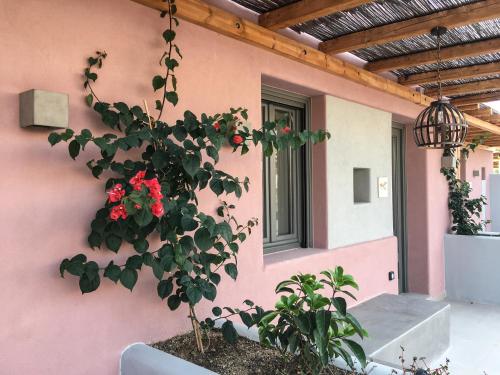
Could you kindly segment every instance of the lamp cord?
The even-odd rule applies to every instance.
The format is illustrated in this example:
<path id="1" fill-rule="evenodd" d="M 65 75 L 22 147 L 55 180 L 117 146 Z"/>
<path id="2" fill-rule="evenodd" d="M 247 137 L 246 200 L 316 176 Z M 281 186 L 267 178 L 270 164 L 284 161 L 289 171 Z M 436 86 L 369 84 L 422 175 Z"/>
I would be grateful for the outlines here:
<path id="1" fill-rule="evenodd" d="M 441 58 L 440 54 L 441 46 L 441 35 L 438 31 L 437 36 L 437 65 L 438 85 L 438 99 L 441 100 L 442 98 L 442 92 L 441 73 Z"/>

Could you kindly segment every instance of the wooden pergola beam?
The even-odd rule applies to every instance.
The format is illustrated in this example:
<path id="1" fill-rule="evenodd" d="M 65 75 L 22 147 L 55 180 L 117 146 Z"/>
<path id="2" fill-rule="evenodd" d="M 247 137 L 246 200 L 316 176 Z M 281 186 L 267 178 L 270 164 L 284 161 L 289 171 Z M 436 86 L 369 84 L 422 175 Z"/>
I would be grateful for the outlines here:
<path id="1" fill-rule="evenodd" d="M 299 1 L 264 13 L 259 16 L 259 25 L 272 30 L 278 30 L 324 16 L 345 10 L 354 8 L 372 1 L 373 0 L 301 0 Z"/>
<path id="2" fill-rule="evenodd" d="M 439 75 L 442 81 L 446 81 L 460 79 L 473 78 L 483 76 L 494 75 L 500 73 L 500 62 L 494 62 L 490 63 L 464 67 L 444 70 L 441 71 Z M 398 83 L 408 86 L 429 83 L 438 82 L 438 73 L 435 71 L 422 73 L 412 74 L 398 79 Z"/>
<path id="3" fill-rule="evenodd" d="M 366 64 L 365 69 L 374 72 L 379 72 L 393 70 L 408 67 L 428 64 L 436 62 L 437 57 L 435 48 L 434 49 L 421 52 L 374 61 Z M 447 61 L 455 59 L 494 53 L 500 51 L 500 37 L 492 39 L 442 48 L 440 53 L 442 61 Z"/>
<path id="4" fill-rule="evenodd" d="M 354 82 L 398 97 L 421 106 L 429 106 L 433 99 L 402 85 L 326 54 L 316 49 L 303 44 L 270 30 L 216 7 L 197 0 L 176 0 L 177 12 L 176 16 L 189 22 L 268 51 Z M 500 128 L 479 119 L 466 115 L 470 125 L 474 126 L 493 133 L 500 134 Z M 168 4 L 161 0 L 131 0 L 133 1 L 159 11 L 168 11 Z"/>
<path id="5" fill-rule="evenodd" d="M 403 21 L 376 27 L 342 36 L 320 43 L 319 48 L 323 52 L 332 54 L 366 48 L 375 45 L 388 43 L 394 41 L 403 39 L 418 35 L 428 34 L 433 27 L 442 26 L 449 28 L 453 28 L 476 23 L 482 21 L 499 17 L 500 13 L 500 2 L 497 0 L 484 0 L 478 2 L 438 12 L 423 16 L 413 18 Z"/>
<path id="6" fill-rule="evenodd" d="M 451 100 L 451 103 L 456 106 L 473 104 L 482 103 L 493 101 L 500 100 L 500 91 L 498 92 L 487 93 L 481 94 L 469 95 L 457 98 Z"/>
<path id="7" fill-rule="evenodd" d="M 442 96 L 450 96 L 471 93 L 477 93 L 490 90 L 500 89 L 500 78 L 479 81 L 461 84 L 457 84 L 445 86 L 442 87 Z M 434 88 L 425 91 L 426 95 L 433 97 L 437 96 L 438 92 L 438 88 Z"/>

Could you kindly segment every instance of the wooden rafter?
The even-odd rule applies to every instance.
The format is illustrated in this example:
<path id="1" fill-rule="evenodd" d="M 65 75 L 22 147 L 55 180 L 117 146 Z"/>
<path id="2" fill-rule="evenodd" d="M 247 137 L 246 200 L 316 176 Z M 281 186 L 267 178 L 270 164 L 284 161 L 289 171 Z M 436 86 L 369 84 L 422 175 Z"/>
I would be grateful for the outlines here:
<path id="1" fill-rule="evenodd" d="M 393 70 L 408 67 L 428 64 L 436 62 L 437 58 L 436 49 L 426 51 L 374 61 L 365 65 L 365 69 L 374 72 L 379 72 Z M 500 51 L 500 37 L 492 39 L 442 48 L 440 53 L 442 61 L 447 61 L 455 59 L 494 53 Z"/>
<path id="2" fill-rule="evenodd" d="M 444 70 L 440 71 L 440 77 L 442 81 L 446 81 L 460 79 L 473 78 L 483 76 L 494 75 L 500 73 L 500 62 L 494 62 L 490 63 L 464 67 Z M 431 72 L 427 72 L 409 75 L 398 79 L 399 83 L 407 86 L 414 85 L 437 82 L 438 80 L 438 74 L 435 70 Z"/>
<path id="3" fill-rule="evenodd" d="M 450 96 L 471 93 L 477 93 L 490 90 L 500 89 L 500 78 L 496 78 L 494 79 L 484 80 L 461 84 L 450 85 L 442 87 L 442 96 Z M 434 88 L 425 91 L 426 95 L 434 97 L 438 94 L 438 88 Z"/>
<path id="4" fill-rule="evenodd" d="M 465 111 L 470 111 L 475 110 L 480 108 L 480 105 L 478 104 L 469 104 L 465 105 L 455 105 L 460 109 L 458 110 Z"/>
<path id="5" fill-rule="evenodd" d="M 493 114 L 493 110 L 491 108 L 487 107 L 488 108 L 480 108 L 480 109 L 464 111 L 470 115 L 482 118 L 491 116 Z"/>
<path id="6" fill-rule="evenodd" d="M 492 121 L 490 122 L 496 124 L 500 123 L 500 114 L 494 114 L 490 116 L 487 119 L 487 121 Z"/>
<path id="7" fill-rule="evenodd" d="M 413 18 L 403 21 L 376 27 L 338 37 L 334 39 L 320 43 L 319 47 L 321 51 L 332 54 L 366 48 L 378 44 L 382 44 L 411 37 L 418 35 L 428 34 L 433 27 L 440 26 L 444 26 L 449 28 L 453 28 L 499 17 L 500 13 L 500 2 L 497 0 L 485 0 L 474 3 L 418 17 Z"/>
<path id="8" fill-rule="evenodd" d="M 202 2 L 198 0 L 176 0 L 177 10 L 176 16 L 184 20 L 227 36 L 304 64 L 344 78 L 362 85 L 385 92 L 413 103 L 423 106 L 428 106 L 434 99 L 380 76 L 328 55 L 318 50 L 296 41 L 211 5 Z M 500 135 L 500 128 L 472 116 L 466 115 L 466 118 L 470 125 L 480 128 L 486 131 Z M 168 11 L 168 4 L 161 0 L 131 0 L 138 3 L 160 11 Z"/>
<path id="9" fill-rule="evenodd" d="M 259 24 L 264 27 L 268 28 L 272 30 L 277 30 L 308 21 L 317 18 L 348 9 L 354 8 L 372 1 L 373 0 L 300 0 L 300 1 L 278 8 L 262 14 L 259 17 Z"/>
<path id="10" fill-rule="evenodd" d="M 488 93 L 481 94 L 469 95 L 457 98 L 451 100 L 451 103 L 457 106 L 458 105 L 467 105 L 472 104 L 483 103 L 493 101 L 500 100 L 500 91 L 496 92 Z"/>

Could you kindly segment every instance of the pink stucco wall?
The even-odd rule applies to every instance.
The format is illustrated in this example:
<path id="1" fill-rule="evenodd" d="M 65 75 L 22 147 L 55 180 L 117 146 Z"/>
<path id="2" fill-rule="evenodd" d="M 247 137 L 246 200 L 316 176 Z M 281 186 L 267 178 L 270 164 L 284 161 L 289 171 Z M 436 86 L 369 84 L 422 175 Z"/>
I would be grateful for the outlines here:
<path id="1" fill-rule="evenodd" d="M 49 148 L 46 129 L 20 129 L 18 125 L 18 94 L 33 87 L 68 93 L 70 98 L 70 125 L 75 131 L 87 127 L 98 133 L 103 130 L 96 116 L 85 106 L 82 96 L 81 72 L 87 56 L 97 49 L 105 49 L 109 54 L 97 86 L 100 96 L 110 101 L 153 102 L 149 81 L 158 70 L 157 62 L 162 46 L 160 35 L 165 22 L 153 11 L 128 1 L 0 0 L 0 48 L 3 52 L 0 67 L 0 137 L 3 141 L 0 162 L 2 173 L 1 248 L 3 257 L 0 320 L 0 361 L 2 374 L 117 374 L 119 352 L 130 342 L 159 340 L 188 329 L 185 310 L 171 313 L 157 297 L 153 279 L 146 270 L 132 293 L 105 280 L 96 293 L 81 296 L 75 279 L 61 280 L 57 272 L 60 259 L 81 251 L 104 264 L 111 256 L 103 252 L 86 250 L 86 237 L 90 221 L 103 199 L 102 184 L 91 178 L 84 163 L 92 154 L 71 162 L 64 147 Z M 222 111 L 233 105 L 249 108 L 250 122 L 260 123 L 260 94 L 262 81 L 278 85 L 284 81 L 306 95 L 331 94 L 410 118 L 414 117 L 421 108 L 397 98 L 308 67 L 189 24 L 183 23 L 178 32 L 184 59 L 178 73 L 181 99 L 177 108 L 166 114 L 170 121 L 188 107 L 197 113 Z M 246 297 L 268 306 L 274 301 L 273 286 L 280 280 L 297 271 L 314 272 L 340 264 L 356 277 L 361 285 L 359 297 L 363 300 L 383 292 L 397 293 L 397 283 L 387 281 L 387 272 L 397 268 L 396 242 L 394 237 L 334 250 L 304 250 L 267 256 L 262 253 L 262 233 L 260 227 L 240 251 L 240 276 L 237 283 L 225 280 L 220 290 L 219 304 L 236 304 Z M 410 250 L 420 272 L 411 289 L 433 293 L 442 289 L 439 273 L 442 266 L 439 246 L 440 226 L 430 230 L 432 215 L 436 213 L 441 226 L 442 207 L 428 197 L 441 191 L 441 185 L 435 188 L 434 174 L 420 180 L 434 166 L 435 156 L 414 152 L 406 160 L 416 168 L 409 168 L 409 183 L 425 191 L 426 207 L 415 213 Z M 222 168 L 235 175 L 245 172 L 252 182 L 251 191 L 237 202 L 241 219 L 261 215 L 261 153 L 254 151 L 243 157 L 227 152 L 223 156 Z M 203 200 L 203 209 L 214 210 L 215 200 Z M 409 211 L 420 209 L 421 202 L 409 200 Z M 201 315 L 208 312 L 210 306 L 204 305 Z M 436 259 L 437 271 L 430 265 Z"/>

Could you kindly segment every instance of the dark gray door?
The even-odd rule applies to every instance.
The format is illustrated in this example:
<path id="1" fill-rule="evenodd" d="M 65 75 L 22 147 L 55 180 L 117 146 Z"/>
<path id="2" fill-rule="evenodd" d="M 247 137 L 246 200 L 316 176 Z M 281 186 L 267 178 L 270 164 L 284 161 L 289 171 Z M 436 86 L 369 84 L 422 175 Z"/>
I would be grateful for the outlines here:
<path id="1" fill-rule="evenodd" d="M 407 292 L 407 244 L 406 221 L 406 188 L 404 152 L 404 127 L 394 124 L 392 130 L 392 175 L 393 219 L 393 231 L 398 240 L 398 257 L 399 293 Z"/>

